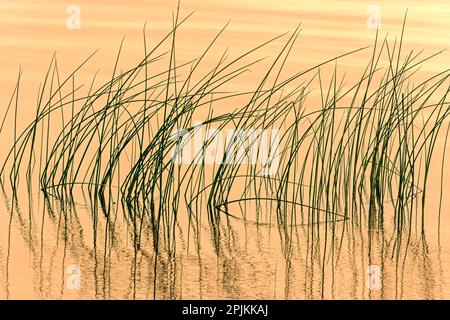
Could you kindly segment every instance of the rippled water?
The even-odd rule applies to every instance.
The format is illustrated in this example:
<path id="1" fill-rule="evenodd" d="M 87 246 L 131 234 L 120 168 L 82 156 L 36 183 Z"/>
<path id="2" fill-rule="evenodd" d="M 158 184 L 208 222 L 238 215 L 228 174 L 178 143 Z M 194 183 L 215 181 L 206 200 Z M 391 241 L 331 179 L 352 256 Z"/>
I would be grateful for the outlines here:
<path id="1" fill-rule="evenodd" d="M 422 239 L 419 228 L 409 237 L 407 232 L 399 239 L 390 231 L 370 230 L 353 225 L 348 222 L 337 222 L 335 229 L 326 224 L 315 225 L 313 234 L 310 226 L 299 224 L 291 229 L 291 240 L 287 240 L 275 225 L 257 225 L 250 215 L 245 220 L 237 207 L 229 209 L 233 217 L 224 218 L 220 243 L 213 242 L 207 218 L 203 217 L 197 234 L 189 233 L 186 220 L 182 217 L 177 227 L 176 249 L 167 243 L 161 246 L 160 255 L 155 259 L 148 222 L 143 221 L 139 250 L 135 249 L 136 227 L 121 210 L 111 210 L 107 216 L 101 208 L 90 208 L 90 202 L 79 193 L 72 205 L 51 198 L 47 200 L 39 193 L 20 197 L 16 203 L 5 194 L 2 203 L 0 221 L 1 231 L 0 262 L 1 298 L 26 298 L 57 299 L 61 298 L 152 299 L 399 299 L 433 299 L 448 298 L 450 294 L 450 241 L 448 204 L 444 207 L 440 235 L 436 229 L 436 216 L 431 218 L 426 239 Z M 368 286 L 370 264 L 380 269 L 381 288 Z M 74 265 L 79 267 L 80 287 L 76 286 L 72 274 Z M 262 207 L 270 211 L 270 204 L 262 203 Z M 246 211 L 252 213 L 251 203 Z"/>

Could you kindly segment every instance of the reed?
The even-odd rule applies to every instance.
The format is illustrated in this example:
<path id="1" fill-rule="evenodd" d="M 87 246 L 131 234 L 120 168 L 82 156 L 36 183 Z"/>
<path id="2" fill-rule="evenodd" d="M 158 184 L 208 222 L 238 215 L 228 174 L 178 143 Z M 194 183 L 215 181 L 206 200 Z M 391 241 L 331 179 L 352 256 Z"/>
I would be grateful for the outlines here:
<path id="1" fill-rule="evenodd" d="M 437 139 L 445 135 L 445 146 L 450 129 L 444 130 L 449 117 L 449 69 L 418 82 L 414 80 L 418 68 L 436 54 L 424 57 L 419 53 L 402 51 L 403 31 L 401 40 L 393 45 L 386 39 L 375 39 L 373 46 L 350 51 L 308 69 L 283 77 L 285 66 L 299 36 L 299 27 L 289 36 L 261 79 L 250 92 L 228 92 L 227 85 L 262 62 L 251 57 L 257 50 L 286 36 L 276 37 L 229 61 L 226 51 L 206 73 L 203 64 L 216 41 L 225 30 L 225 26 L 198 57 L 186 63 L 178 64 L 176 58 L 177 29 L 190 17 L 180 18 L 177 10 L 171 31 L 152 48 L 148 48 L 144 29 L 144 57 L 132 69 L 121 71 L 119 66 L 124 42 L 120 45 L 110 81 L 96 86 L 96 74 L 84 95 L 76 75 L 95 53 L 61 81 L 56 56 L 52 60 L 39 91 L 34 120 L 19 132 L 18 125 L 20 75 L 0 128 L 0 136 L 7 119 L 13 115 L 14 139 L 0 169 L 1 184 L 9 182 L 14 193 L 20 187 L 19 178 L 25 173 L 29 189 L 37 177 L 43 194 L 71 201 L 74 190 L 79 187 L 87 190 L 93 202 L 109 217 L 118 198 L 134 229 L 136 250 L 147 222 L 156 251 L 162 245 L 175 249 L 178 221 L 188 221 L 188 230 L 199 236 L 205 213 L 218 251 L 228 219 L 236 218 L 277 227 L 289 256 L 289 242 L 299 225 L 307 226 L 310 237 L 323 236 L 325 242 L 334 241 L 337 223 L 365 226 L 370 229 L 391 229 L 397 235 L 411 231 L 413 220 L 420 224 L 421 234 L 425 234 L 426 200 L 430 169 L 435 158 L 444 166 L 445 154 L 436 154 Z M 371 53 L 359 80 L 349 85 L 338 77 L 338 60 L 361 51 Z M 173 134 L 181 127 L 189 138 L 199 130 L 215 129 L 212 136 L 204 136 L 190 164 L 174 162 L 174 151 L 196 142 Z M 216 144 L 218 135 L 228 129 L 255 133 L 251 135 L 235 135 L 221 144 L 224 151 L 221 161 L 209 164 L 204 152 Z M 276 130 L 278 144 L 269 163 L 261 158 L 260 146 L 255 153 L 254 145 L 269 130 Z M 315 82 L 319 85 L 320 105 L 310 105 L 309 100 Z M 228 101 L 233 106 L 237 98 L 245 103 L 222 111 L 213 107 Z M 321 224 L 331 225 L 331 233 L 322 234 Z M 271 161 L 278 163 L 276 171 L 267 174 Z M 56 136 L 51 127 L 57 121 L 61 127 Z M 165 66 L 161 72 L 151 72 L 156 64 Z M 325 71 L 331 68 L 333 75 L 325 77 Z M 389 62 L 387 66 L 379 64 L 384 58 Z"/>

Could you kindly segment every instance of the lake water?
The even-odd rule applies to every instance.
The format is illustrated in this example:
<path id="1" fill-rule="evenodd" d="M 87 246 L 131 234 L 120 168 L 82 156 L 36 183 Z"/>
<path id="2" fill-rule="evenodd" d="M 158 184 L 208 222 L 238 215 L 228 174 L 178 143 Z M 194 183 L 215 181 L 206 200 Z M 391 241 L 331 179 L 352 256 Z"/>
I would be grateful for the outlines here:
<path id="1" fill-rule="evenodd" d="M 105 206 L 97 199 L 91 198 L 87 189 L 77 185 L 70 200 L 51 192 L 46 196 L 41 192 L 37 172 L 49 153 L 38 153 L 57 140 L 63 122 L 57 117 L 44 120 L 49 143 L 38 135 L 32 189 L 28 191 L 25 170 L 19 180 L 16 198 L 9 182 L 9 171 L 4 172 L 0 210 L 0 298 L 5 299 L 412 299 L 450 299 L 450 201 L 448 197 L 450 176 L 445 155 L 447 118 L 437 136 L 434 155 L 429 171 L 425 212 L 422 219 L 420 197 L 416 195 L 410 204 L 412 218 L 404 221 L 403 232 L 398 233 L 394 226 L 399 224 L 391 203 L 386 204 L 384 227 L 371 227 L 367 206 L 359 208 L 357 218 L 353 219 L 342 209 L 344 200 L 327 193 L 332 203 L 339 202 L 339 215 L 304 210 L 313 201 L 322 202 L 308 186 L 312 181 L 293 181 L 302 187 L 288 187 L 289 192 L 302 189 L 309 202 L 301 205 L 285 202 L 282 209 L 272 200 L 274 192 L 264 180 L 263 201 L 243 200 L 255 198 L 255 190 L 248 192 L 249 182 L 238 176 L 231 184 L 227 207 L 217 211 L 213 220 L 207 205 L 214 181 L 212 165 L 181 196 L 189 198 L 197 184 L 204 187 L 191 209 L 185 204 L 174 210 L 164 211 L 161 230 L 156 232 L 150 216 L 140 216 L 140 209 L 122 207 L 118 183 L 111 182 L 111 201 Z M 403 45 L 404 55 L 411 49 L 426 56 L 449 47 L 450 7 L 447 1 L 268 1 L 234 0 L 221 3 L 212 1 L 181 1 L 181 17 L 196 11 L 183 25 L 177 35 L 176 58 L 179 65 L 199 56 L 225 24 L 229 25 L 201 66 L 203 72 L 209 72 L 227 48 L 229 56 L 234 57 L 286 32 L 293 32 L 301 22 L 301 31 L 282 76 L 310 68 L 327 60 L 374 43 L 376 31 L 368 26 L 368 19 L 376 7 L 380 14 L 380 40 L 387 35 L 391 44 L 400 38 L 405 11 L 409 9 Z M 111 79 L 120 43 L 125 36 L 118 69 L 125 70 L 137 64 L 144 55 L 143 28 L 146 22 L 147 46 L 154 46 L 171 28 L 177 1 L 118 1 L 78 0 L 73 3 L 81 10 L 80 29 L 67 29 L 68 3 L 57 1 L 6 0 L 0 3 L 0 59 L 1 116 L 5 115 L 21 67 L 20 97 L 16 124 L 20 132 L 34 119 L 39 89 L 55 51 L 61 79 L 66 77 L 91 53 L 99 49 L 93 59 L 77 74 L 76 85 L 84 84 L 83 93 L 87 92 L 94 74 L 98 71 L 96 83 L 105 83 Z M 249 74 L 235 79 L 225 89 L 232 91 L 251 91 L 288 39 L 288 35 L 254 52 L 252 59 L 268 58 L 253 66 Z M 339 77 L 346 76 L 346 85 L 354 83 L 363 72 L 372 53 L 369 48 L 338 60 Z M 449 52 L 443 53 L 422 65 L 414 80 L 416 84 L 449 67 Z M 10 108 L 0 135 L 2 150 L 1 165 L 14 144 L 14 113 Z M 237 97 L 232 105 L 218 101 L 213 107 L 215 116 L 233 109 L 244 101 Z M 321 103 L 316 81 L 311 84 L 315 89 L 305 107 L 315 111 Z M 132 145 L 120 167 L 124 172 L 130 168 L 137 145 Z M 334 61 L 323 67 L 324 83 L 330 83 Z M 195 114 L 193 121 L 202 121 L 209 115 L 207 111 Z M 413 122 L 416 128 L 421 126 L 426 115 Z M 158 72 L 168 67 L 160 64 L 149 72 Z M 282 212 L 286 220 L 281 223 L 275 212 Z M 69 124 L 70 109 L 61 117 Z M 387 64 L 388 60 L 384 55 L 379 65 Z M 160 126 L 160 122 L 151 122 L 152 129 Z M 347 217 L 331 223 L 330 218 Z M 395 179 L 391 183 L 396 188 L 400 182 Z M 176 197 L 174 192 L 166 191 L 169 197 Z M 441 90 L 448 90 L 448 80 Z M 298 177 L 297 171 L 287 177 Z M 301 155 L 314 151 L 302 150 Z M 448 109 L 448 96 L 444 104 Z"/>

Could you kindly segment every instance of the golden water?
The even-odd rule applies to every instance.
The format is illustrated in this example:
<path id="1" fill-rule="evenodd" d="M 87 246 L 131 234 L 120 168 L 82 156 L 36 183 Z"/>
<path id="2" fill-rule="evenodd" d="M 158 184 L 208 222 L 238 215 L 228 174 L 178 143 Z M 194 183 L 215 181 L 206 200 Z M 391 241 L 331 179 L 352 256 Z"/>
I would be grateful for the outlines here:
<path id="1" fill-rule="evenodd" d="M 396 253 L 391 231 L 382 232 L 338 224 L 339 243 L 328 240 L 327 246 L 335 249 L 323 251 L 324 237 L 314 240 L 318 251 L 309 252 L 311 241 L 308 226 L 296 226 L 291 246 L 291 255 L 286 255 L 286 244 L 276 227 L 256 224 L 231 217 L 223 235 L 221 252 L 217 253 L 211 240 L 208 223 L 204 213 L 201 222 L 201 241 L 197 241 L 181 225 L 176 251 L 165 250 L 155 265 L 150 232 L 143 232 L 140 250 L 135 250 L 130 223 L 119 206 L 114 212 L 114 222 L 92 207 L 81 191 L 77 192 L 74 206 L 61 206 L 55 198 L 50 207 L 37 189 L 32 194 L 22 193 L 15 203 L 8 187 L 4 188 L 0 209 L 0 298 L 19 299 L 77 298 L 218 299 L 343 299 L 450 298 L 450 201 L 448 197 L 450 172 L 445 171 L 440 229 L 438 225 L 441 169 L 439 165 L 432 166 L 428 195 L 426 240 L 422 239 L 419 226 L 414 226 L 407 252 Z M 381 11 L 380 37 L 400 38 L 404 12 L 409 8 L 404 44 L 405 49 L 424 50 L 424 56 L 449 47 L 450 9 L 449 1 L 315 1 L 291 0 L 269 1 L 181 1 L 181 15 L 196 11 L 180 30 L 177 42 L 177 58 L 181 62 L 197 57 L 224 24 L 231 22 L 213 52 L 219 54 L 228 46 L 230 55 L 237 55 L 277 35 L 291 31 L 301 22 L 302 32 L 289 61 L 288 71 L 293 73 L 352 50 L 371 45 L 375 37 L 375 30 L 367 28 L 368 5 L 377 4 Z M 96 49 L 101 49 L 76 80 L 88 84 L 94 72 L 100 69 L 99 80 L 109 80 L 121 39 L 126 36 L 120 66 L 125 69 L 139 61 L 144 52 L 142 34 L 145 21 L 149 45 L 155 44 L 170 28 L 177 1 L 123 1 L 77 0 L 75 4 L 81 8 L 81 30 L 66 29 L 68 3 L 55 0 L 1 0 L 0 5 L 0 83 L 2 116 L 15 84 L 19 68 L 23 69 L 20 106 L 19 126 L 23 127 L 34 117 L 36 94 L 52 56 L 56 51 L 61 74 L 67 74 Z M 370 49 L 339 61 L 339 69 L 350 77 L 360 73 L 371 53 Z M 445 52 L 423 65 L 421 76 L 425 77 L 448 68 L 449 54 Z M 382 287 L 375 289 L 367 287 L 369 265 L 381 266 Z M 283 44 L 279 42 L 258 50 L 257 57 L 274 57 Z M 80 266 L 80 288 L 70 287 L 69 265 Z M 248 90 L 251 76 L 233 83 L 234 89 Z M 9 150 L 11 127 L 6 127 L 8 135 L 2 137 L 2 150 Z M 439 139 L 437 150 L 442 152 L 443 139 Z M 241 216 L 236 205 L 234 215 Z M 320 226 L 323 233 L 328 226 Z"/>

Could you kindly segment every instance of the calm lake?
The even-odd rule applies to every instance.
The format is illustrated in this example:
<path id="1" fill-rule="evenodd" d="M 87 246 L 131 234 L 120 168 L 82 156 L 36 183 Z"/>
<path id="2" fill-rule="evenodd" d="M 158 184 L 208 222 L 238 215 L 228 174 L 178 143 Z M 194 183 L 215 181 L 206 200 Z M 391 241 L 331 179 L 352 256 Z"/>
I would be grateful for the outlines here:
<path id="1" fill-rule="evenodd" d="M 6 0 L 0 2 L 0 120 L 0 179 L 0 299 L 450 299 L 450 171 L 448 167 L 450 115 L 449 95 L 449 52 L 434 54 L 450 47 L 449 1 L 322 1 L 302 0 L 182 1 L 177 19 L 177 1 L 77 0 L 71 3 L 54 0 Z M 225 130 L 278 130 L 276 144 L 281 150 L 274 170 L 266 172 L 257 151 L 242 151 L 247 162 L 205 162 L 191 159 L 174 165 L 171 152 L 179 146 L 171 135 L 181 128 L 192 134 L 199 128 L 224 134 L 210 151 L 216 155 L 227 140 Z M 214 145 L 206 138 L 193 136 L 183 153 Z M 194 12 L 176 31 L 176 41 L 171 33 L 173 25 Z M 167 39 L 144 63 L 140 62 L 169 33 Z M 219 69 L 250 50 L 235 66 Z M 206 50 L 225 25 L 213 46 Z M 72 74 L 95 51 L 84 66 Z"/>

